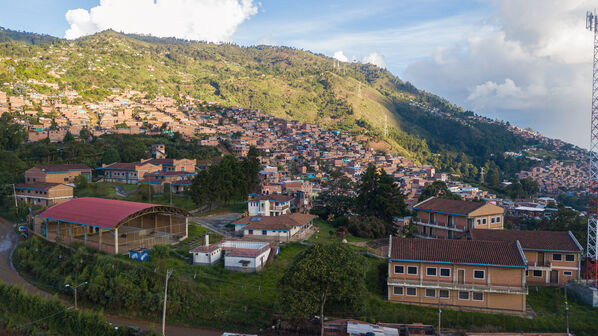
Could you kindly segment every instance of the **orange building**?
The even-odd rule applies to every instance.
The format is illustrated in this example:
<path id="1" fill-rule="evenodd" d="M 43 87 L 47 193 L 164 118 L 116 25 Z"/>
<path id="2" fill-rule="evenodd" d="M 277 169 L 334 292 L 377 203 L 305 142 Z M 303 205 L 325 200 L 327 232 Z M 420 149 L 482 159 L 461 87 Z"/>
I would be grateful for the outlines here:
<path id="1" fill-rule="evenodd" d="M 425 305 L 443 306 L 499 312 L 521 313 L 525 311 L 527 290 L 525 273 L 527 264 L 522 250 L 518 242 L 427 239 L 390 238 L 389 244 L 388 275 L 388 301 Z"/>
<path id="2" fill-rule="evenodd" d="M 162 171 L 167 172 L 174 171 L 181 172 L 179 171 L 188 172 L 195 172 L 196 164 L 196 159 L 176 159 L 160 158 L 158 159 L 150 159 L 141 162 L 148 163 L 161 166 Z"/>
<path id="3" fill-rule="evenodd" d="M 162 171 L 162 166 L 144 162 L 136 162 L 134 163 L 114 163 L 107 165 L 102 165 L 102 167 L 96 169 L 104 171 L 104 180 L 108 182 L 121 182 L 129 184 L 134 184 L 144 179 L 145 174 Z"/>
<path id="4" fill-rule="evenodd" d="M 470 231 L 471 240 L 486 241 L 499 241 L 512 242 L 519 241 L 524 252 L 528 265 L 527 272 L 527 283 L 535 285 L 561 285 L 571 280 L 576 280 L 580 279 L 580 265 L 583 249 L 573 234 L 569 231 L 530 231 L 508 230 L 495 231 L 474 229 Z"/>
<path id="5" fill-rule="evenodd" d="M 29 204 L 34 205 L 39 205 L 45 207 L 47 207 L 67 201 L 73 198 L 73 187 L 68 185 L 58 183 L 38 182 L 32 182 L 25 184 L 19 184 L 15 186 L 15 193 L 17 198 L 24 201 Z"/>
<path id="6" fill-rule="evenodd" d="M 417 204 L 412 208 L 417 212 L 417 220 L 412 222 L 418 227 L 418 236 L 424 238 L 438 238 L 453 239 L 463 237 L 465 233 L 474 228 L 493 229 L 503 229 L 504 213 L 504 209 L 498 206 L 488 203 L 445 199 L 432 197 Z"/>
<path id="7" fill-rule="evenodd" d="M 183 192 L 185 188 L 191 186 L 191 181 L 195 175 L 195 172 L 175 171 L 170 171 L 166 172 L 159 172 L 147 173 L 144 175 L 144 179 L 139 181 L 139 183 L 146 183 L 151 185 L 156 192 L 164 192 L 164 183 L 169 183 L 171 187 L 173 193 Z"/>
<path id="8" fill-rule="evenodd" d="M 28 183 L 42 182 L 55 183 L 73 183 L 76 176 L 83 175 L 89 181 L 91 181 L 91 168 L 84 164 L 57 164 L 53 165 L 42 165 L 33 167 L 25 171 L 25 182 Z"/>

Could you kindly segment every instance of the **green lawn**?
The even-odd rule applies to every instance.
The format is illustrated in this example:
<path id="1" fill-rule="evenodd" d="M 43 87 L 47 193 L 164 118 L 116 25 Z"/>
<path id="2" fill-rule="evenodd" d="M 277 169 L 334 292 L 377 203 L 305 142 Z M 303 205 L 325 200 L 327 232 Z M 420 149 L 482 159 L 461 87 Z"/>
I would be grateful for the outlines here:
<path id="1" fill-rule="evenodd" d="M 317 232 L 307 241 L 315 243 L 323 243 L 336 241 L 340 241 L 344 238 L 336 234 L 337 228 L 333 227 L 328 221 L 323 220 L 317 217 L 314 221 L 314 225 L 319 228 L 319 232 Z M 349 242 L 367 242 L 373 240 L 369 238 L 363 238 L 354 236 L 348 233 L 343 237 Z"/>

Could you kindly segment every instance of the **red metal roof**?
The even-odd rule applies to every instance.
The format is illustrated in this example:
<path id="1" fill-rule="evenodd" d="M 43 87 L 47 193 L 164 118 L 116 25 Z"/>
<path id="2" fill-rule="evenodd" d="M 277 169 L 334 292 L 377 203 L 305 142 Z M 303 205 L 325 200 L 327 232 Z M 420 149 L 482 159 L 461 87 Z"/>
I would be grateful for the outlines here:
<path id="1" fill-rule="evenodd" d="M 83 197 L 85 198 L 76 198 L 49 208 L 38 215 L 39 217 L 66 222 L 110 229 L 117 227 L 124 219 L 140 211 L 154 207 L 159 207 L 158 212 L 161 210 L 168 213 L 177 213 L 183 215 L 189 214 L 184 210 L 169 206 L 108 199 Z"/>

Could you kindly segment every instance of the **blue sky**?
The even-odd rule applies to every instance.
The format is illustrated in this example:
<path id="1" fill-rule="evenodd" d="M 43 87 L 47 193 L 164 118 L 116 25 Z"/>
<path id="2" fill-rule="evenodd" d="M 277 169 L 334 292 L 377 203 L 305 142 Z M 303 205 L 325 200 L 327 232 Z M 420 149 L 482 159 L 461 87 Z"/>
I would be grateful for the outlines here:
<path id="1" fill-rule="evenodd" d="M 583 146 L 587 146 L 590 99 L 591 35 L 584 30 L 583 21 L 586 9 L 596 7 L 592 0 L 374 0 L 367 1 L 339 0 L 321 1 L 257 0 L 101 0 L 26 0 L 14 1 L 0 0 L 0 26 L 62 37 L 74 38 L 108 28 L 123 31 L 210 41 L 231 41 L 242 45 L 263 44 L 286 45 L 332 56 L 341 52 L 348 60 L 369 61 L 384 66 L 397 76 L 466 108 L 490 117 L 502 119 L 523 127 L 531 127 L 551 137 L 557 137 Z"/>

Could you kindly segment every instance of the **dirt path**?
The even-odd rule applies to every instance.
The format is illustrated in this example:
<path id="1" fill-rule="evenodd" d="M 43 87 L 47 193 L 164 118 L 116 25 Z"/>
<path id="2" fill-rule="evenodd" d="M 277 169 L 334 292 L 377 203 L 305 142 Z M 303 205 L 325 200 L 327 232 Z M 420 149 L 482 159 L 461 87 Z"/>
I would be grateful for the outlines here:
<path id="1" fill-rule="evenodd" d="M 12 264 L 11 257 L 18 240 L 18 236 L 14 229 L 12 222 L 0 217 L 0 280 L 5 283 L 23 286 L 27 292 L 32 295 L 36 294 L 45 297 L 51 297 L 52 295 L 34 286 L 21 277 Z M 166 334 L 169 336 L 220 336 L 223 332 L 218 330 L 205 328 L 193 328 L 181 326 L 166 325 Z M 161 331 L 161 324 L 153 322 L 136 320 L 121 316 L 116 316 L 105 314 L 106 319 L 115 325 L 122 326 L 135 326 L 147 330 L 152 324 L 155 331 Z M 65 301 L 65 305 L 70 303 Z"/>

